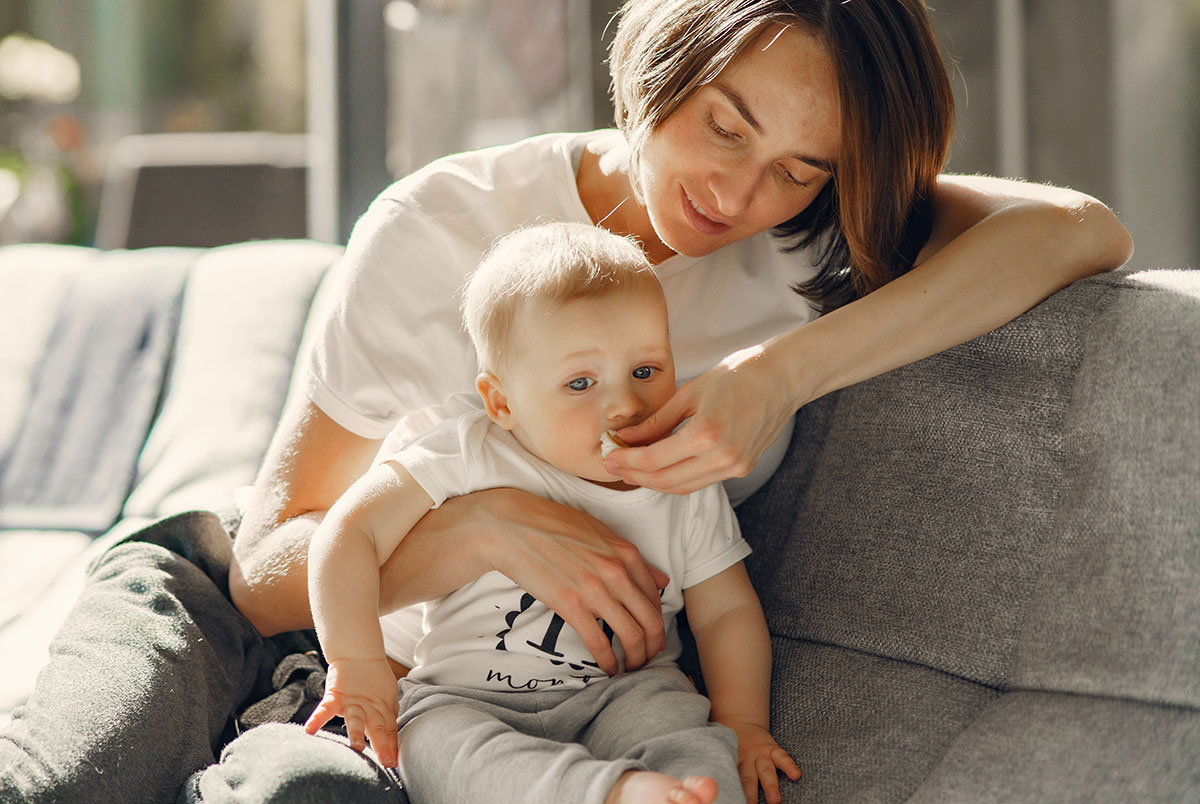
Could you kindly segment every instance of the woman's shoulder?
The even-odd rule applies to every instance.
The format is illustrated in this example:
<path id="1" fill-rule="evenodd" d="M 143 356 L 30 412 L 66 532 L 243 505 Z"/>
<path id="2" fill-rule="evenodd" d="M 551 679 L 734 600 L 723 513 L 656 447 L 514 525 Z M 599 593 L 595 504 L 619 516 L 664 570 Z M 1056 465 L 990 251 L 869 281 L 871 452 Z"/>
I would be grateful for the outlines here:
<path id="1" fill-rule="evenodd" d="M 561 195 L 564 188 L 574 191 L 574 178 L 578 155 L 595 132 L 557 132 L 532 136 L 512 143 L 495 145 L 445 156 L 397 180 L 382 192 L 378 198 L 433 215 L 451 214 L 476 207 L 482 202 L 494 202 L 497 196 L 508 197 L 515 195 L 525 199 L 524 205 L 539 204 Z"/>
<path id="2" fill-rule="evenodd" d="M 391 264 L 397 254 L 419 254 L 422 259 L 461 262 L 465 269 L 475 266 L 481 254 L 496 237 L 537 221 L 587 219 L 575 183 L 574 154 L 585 146 L 590 133 L 547 133 L 512 143 L 446 156 L 391 184 L 370 205 L 355 226 L 349 251 L 364 257 L 376 252 L 385 263 Z"/>

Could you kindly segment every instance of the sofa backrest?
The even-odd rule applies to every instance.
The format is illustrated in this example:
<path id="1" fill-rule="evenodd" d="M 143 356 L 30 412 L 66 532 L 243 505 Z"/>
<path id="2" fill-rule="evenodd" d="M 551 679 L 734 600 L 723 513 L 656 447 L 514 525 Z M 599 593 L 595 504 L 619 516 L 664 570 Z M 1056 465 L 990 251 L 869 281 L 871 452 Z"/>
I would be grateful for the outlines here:
<path id="1" fill-rule="evenodd" d="M 58 308 L 77 274 L 93 261 L 97 252 L 89 248 L 39 244 L 21 244 L 0 248 L 0 297 L 6 300 L 3 314 L 0 318 L 0 416 L 0 456 L 7 451 L 23 418 L 34 370 L 41 357 L 55 322 Z"/>
<path id="2" fill-rule="evenodd" d="M 1200 708 L 1200 362 L 1200 271 L 1113 273 L 1075 283 L 1008 325 L 964 345 L 822 398 L 801 410 L 788 456 L 771 482 L 738 511 L 745 534 L 756 550 L 747 562 L 775 635 L 921 665 L 998 690 L 1037 689 L 1114 696 Z"/>
<path id="3" fill-rule="evenodd" d="M 40 519 L 16 526 L 102 531 L 122 516 L 157 517 L 189 508 L 228 508 L 238 487 L 252 481 L 292 382 L 297 353 L 318 285 L 342 252 L 341 247 L 309 241 L 261 241 L 208 250 L 160 248 L 114 251 L 43 245 L 0 248 L 0 297 L 20 300 L 0 322 L 8 347 L 0 364 L 0 476 L 30 482 L 19 492 L 49 499 L 51 504 L 14 508 L 14 493 L 0 500 L 5 521 L 34 510 Z M 54 420 L 102 431 L 109 424 L 89 411 L 99 408 L 121 413 L 119 445 L 90 456 L 114 438 L 104 432 L 52 442 L 75 450 L 62 461 L 35 448 L 14 452 L 24 442 L 43 443 L 48 439 L 29 438 L 33 407 L 41 419 L 51 418 L 49 432 L 58 432 Z M 86 520 L 54 506 L 55 495 L 77 496 L 72 484 L 79 478 L 106 481 Z M 159 278 L 167 264 L 182 271 L 174 285 L 174 312 L 146 297 L 148 289 L 165 285 Z M 129 379 L 75 381 L 63 375 L 62 366 L 115 379 L 120 368 Z M 68 469 L 66 481 L 31 478 L 34 458 L 50 470 Z M 123 396 L 120 385 L 126 381 L 146 386 Z M 77 332 L 81 317 L 90 320 L 88 332 Z M 136 416 L 120 408 L 129 402 L 140 409 Z M 113 398 L 95 398 L 97 386 Z M 142 326 L 154 338 L 137 338 Z M 124 327 L 130 337 L 114 338 Z M 18 462 L 22 472 L 7 471 Z"/>
<path id="4" fill-rule="evenodd" d="M 125 516 L 157 517 L 193 508 L 220 510 L 231 505 L 236 488 L 251 483 L 276 425 L 290 386 L 298 350 L 319 283 L 342 252 L 339 247 L 310 241 L 263 241 L 204 251 L 192 265 L 184 293 L 180 326 L 162 406 L 139 457 L 134 485 L 123 512 Z"/>

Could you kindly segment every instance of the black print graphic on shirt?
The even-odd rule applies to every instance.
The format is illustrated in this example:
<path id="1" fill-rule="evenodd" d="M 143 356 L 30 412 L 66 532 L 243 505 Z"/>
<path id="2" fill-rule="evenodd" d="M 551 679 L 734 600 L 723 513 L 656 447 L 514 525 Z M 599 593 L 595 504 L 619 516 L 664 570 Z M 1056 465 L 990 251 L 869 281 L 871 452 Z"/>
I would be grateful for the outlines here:
<path id="1" fill-rule="evenodd" d="M 569 672 L 560 677 L 517 679 L 509 672 L 492 668 L 486 672 L 486 682 L 503 685 L 512 690 L 535 690 L 541 688 L 563 686 L 568 678 L 586 685 L 592 680 L 606 676 L 597 663 L 587 658 L 569 657 L 560 650 L 560 638 L 566 623 L 559 615 L 540 603 L 530 594 L 523 592 L 515 608 L 504 614 L 504 628 L 494 635 L 498 640 L 494 650 L 508 652 L 511 644 L 514 652 L 528 653 L 526 646 L 541 655 L 554 666 L 561 667 L 565 665 Z M 603 619 L 596 619 L 610 645 L 614 644 L 615 634 Z M 581 640 L 577 638 L 566 640 L 567 650 L 575 642 L 575 649 L 587 654 Z M 543 630 L 539 624 L 549 614 L 549 622 Z M 665 594 L 666 589 L 658 591 L 661 599 Z M 532 635 L 538 639 L 525 638 Z"/>
<path id="2" fill-rule="evenodd" d="M 555 666 L 567 665 L 572 671 L 599 670 L 599 666 L 596 662 L 579 658 L 568 659 L 564 654 L 557 650 L 559 640 L 565 621 L 556 613 L 552 613 L 549 625 L 539 641 L 525 640 L 525 644 L 544 655 Z M 508 651 L 507 641 L 519 617 L 533 606 L 536 600 L 531 594 L 523 593 L 516 609 L 505 613 L 505 623 L 507 627 L 496 634 L 499 640 L 495 650 Z M 603 632 L 611 644 L 614 638 L 613 630 L 602 620 L 598 620 Z M 591 676 L 572 676 L 586 680 Z M 546 608 L 539 605 L 540 610 Z"/>

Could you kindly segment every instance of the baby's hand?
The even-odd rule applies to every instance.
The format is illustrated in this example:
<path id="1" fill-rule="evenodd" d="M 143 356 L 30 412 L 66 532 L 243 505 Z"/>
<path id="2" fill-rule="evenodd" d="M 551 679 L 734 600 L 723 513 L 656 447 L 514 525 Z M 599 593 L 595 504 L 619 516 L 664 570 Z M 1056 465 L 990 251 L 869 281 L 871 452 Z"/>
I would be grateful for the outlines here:
<path id="1" fill-rule="evenodd" d="M 741 723 L 727 723 L 738 735 L 738 771 L 748 804 L 757 804 L 760 783 L 767 803 L 778 804 L 782 801 L 779 785 L 777 771 L 781 770 L 793 781 L 800 779 L 801 771 L 790 756 L 775 740 L 767 730 L 758 725 Z"/>
<path id="2" fill-rule="evenodd" d="M 367 737 L 381 764 L 387 767 L 396 767 L 398 763 L 398 745 L 396 719 L 398 712 L 398 694 L 396 678 L 385 658 L 375 659 L 344 659 L 331 661 L 328 669 L 324 696 L 306 722 L 305 729 L 308 734 L 314 734 L 333 717 L 339 715 L 344 718 L 351 747 L 358 751 L 365 750 Z"/>

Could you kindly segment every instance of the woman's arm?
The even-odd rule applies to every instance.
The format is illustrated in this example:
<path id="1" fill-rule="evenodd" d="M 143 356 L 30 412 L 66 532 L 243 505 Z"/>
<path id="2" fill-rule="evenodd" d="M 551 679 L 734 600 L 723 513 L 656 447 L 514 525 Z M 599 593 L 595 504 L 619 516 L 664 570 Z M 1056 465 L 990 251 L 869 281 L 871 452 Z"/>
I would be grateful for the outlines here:
<path id="1" fill-rule="evenodd" d="M 682 494 L 723 479 L 747 474 L 797 409 L 820 396 L 944 350 L 997 328 L 1077 279 L 1118 267 L 1132 255 L 1132 239 L 1113 213 L 1095 199 L 1069 190 L 991 178 L 943 176 L 935 194 L 933 230 L 913 270 L 862 298 L 808 324 L 730 356 L 712 370 L 685 385 L 658 413 L 638 426 L 618 432 L 626 442 L 652 446 L 615 451 L 607 460 L 608 469 L 631 483 Z"/>
<path id="2" fill-rule="evenodd" d="M 710 719 L 734 729 L 738 736 L 738 759 L 739 773 L 748 803 L 757 802 L 760 784 L 768 804 L 776 804 L 781 800 L 777 771 L 782 770 L 794 781 L 802 774 L 793 759 L 769 734 L 769 704 L 771 669 L 770 638 L 760 604 L 742 563 L 738 563 L 684 592 L 685 608 L 696 643 L 702 671 L 712 706 Z"/>
<path id="3" fill-rule="evenodd" d="M 603 620 L 621 640 L 629 670 L 638 668 L 666 646 L 659 590 L 669 583 L 667 575 L 645 562 L 635 546 L 614 534 L 603 522 L 581 511 L 515 489 L 502 488 L 476 492 L 447 500 L 441 507 L 429 512 L 401 543 L 384 568 L 384 611 L 440 596 L 491 570 L 498 571 L 560 615 L 579 635 L 605 673 L 616 673 L 619 667 L 610 640 L 597 620 Z"/>
<path id="4" fill-rule="evenodd" d="M 307 591 L 307 551 L 312 534 L 330 507 L 369 466 L 380 442 L 358 437 L 332 420 L 311 401 L 304 399 L 286 409 L 256 479 L 254 494 L 234 542 L 234 557 L 230 573 L 230 591 L 233 602 L 263 635 L 313 626 Z"/>
<path id="5" fill-rule="evenodd" d="M 380 594 L 382 612 L 449 593 L 490 570 L 497 569 L 561 615 L 581 635 L 601 667 L 615 672 L 616 660 L 609 641 L 595 620 L 604 619 L 621 639 L 631 667 L 638 666 L 665 646 L 658 590 L 667 584 L 666 575 L 646 564 L 637 550 L 594 518 L 579 511 L 511 489 L 495 489 L 451 499 L 421 519 L 383 567 Z M 231 598 L 263 635 L 313 626 L 307 587 L 307 556 L 310 539 L 330 507 L 369 466 L 379 444 L 346 431 L 309 401 L 305 400 L 286 411 L 256 481 L 254 496 L 235 541 L 230 577 Z"/>

